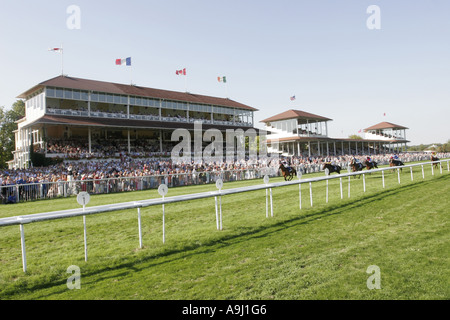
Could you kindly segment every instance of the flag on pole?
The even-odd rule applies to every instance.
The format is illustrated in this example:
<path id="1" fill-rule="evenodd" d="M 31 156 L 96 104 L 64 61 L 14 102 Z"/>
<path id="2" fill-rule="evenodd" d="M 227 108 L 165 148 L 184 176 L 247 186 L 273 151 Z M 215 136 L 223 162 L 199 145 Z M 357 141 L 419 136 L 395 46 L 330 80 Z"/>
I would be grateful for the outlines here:
<path id="1" fill-rule="evenodd" d="M 363 132 L 362 131 L 361 128 L 358 132 L 359 133 Z"/>
<path id="2" fill-rule="evenodd" d="M 127 57 L 129 58 L 121 59 L 116 59 L 115 62 L 116 65 L 122 65 L 131 66 L 131 57 Z"/>
<path id="3" fill-rule="evenodd" d="M 295 95 L 293 96 L 292 97 L 291 95 L 290 100 L 293 101 L 296 99 Z"/>
<path id="4" fill-rule="evenodd" d="M 186 75 L 186 68 L 185 68 L 181 70 L 176 70 L 176 75 Z"/>
<path id="5" fill-rule="evenodd" d="M 218 81 L 221 82 L 226 83 L 226 76 L 222 76 L 224 77 L 217 77 Z"/>
<path id="6" fill-rule="evenodd" d="M 127 57 L 129 58 L 121 59 L 116 59 L 115 64 L 118 65 L 124 65 L 131 66 L 131 57 Z"/>
<path id="7" fill-rule="evenodd" d="M 386 116 L 386 113 L 384 113 L 383 116 Z"/>
<path id="8" fill-rule="evenodd" d="M 61 73 L 62 77 L 64 74 L 64 70 L 63 72 L 64 66 L 63 51 L 63 47 L 61 44 L 61 47 L 59 47 L 49 48 L 48 51 L 50 51 L 58 53 L 62 54 L 61 55 Z"/>

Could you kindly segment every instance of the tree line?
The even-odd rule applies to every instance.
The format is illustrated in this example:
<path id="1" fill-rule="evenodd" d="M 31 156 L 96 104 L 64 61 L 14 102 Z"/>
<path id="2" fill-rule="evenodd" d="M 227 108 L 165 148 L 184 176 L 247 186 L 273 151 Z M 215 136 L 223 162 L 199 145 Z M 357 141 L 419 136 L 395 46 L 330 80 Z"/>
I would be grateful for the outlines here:
<path id="1" fill-rule="evenodd" d="M 18 120 L 25 116 L 25 103 L 21 100 L 17 100 L 12 106 L 10 110 L 6 110 L 4 106 L 0 106 L 0 169 L 7 168 L 7 162 L 13 159 L 13 155 L 12 153 L 15 149 L 15 136 L 14 132 L 18 126 L 16 122 Z"/>

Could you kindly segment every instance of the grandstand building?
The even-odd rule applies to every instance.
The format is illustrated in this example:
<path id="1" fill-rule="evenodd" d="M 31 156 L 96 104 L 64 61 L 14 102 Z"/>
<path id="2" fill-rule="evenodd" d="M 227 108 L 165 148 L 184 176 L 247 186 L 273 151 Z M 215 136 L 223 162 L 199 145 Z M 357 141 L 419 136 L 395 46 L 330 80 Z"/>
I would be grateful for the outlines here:
<path id="1" fill-rule="evenodd" d="M 383 122 L 365 129 L 365 139 L 330 138 L 328 134 L 328 124 L 332 119 L 318 115 L 299 110 L 291 109 L 261 121 L 264 125 L 267 132 L 268 152 L 274 152 L 282 154 L 284 156 L 329 156 L 333 155 L 337 156 L 347 154 L 376 154 L 406 151 L 407 147 L 406 132 L 408 128 L 387 122 Z"/>
<path id="2" fill-rule="evenodd" d="M 182 92 L 172 91 L 63 76 L 59 76 L 37 84 L 17 97 L 25 100 L 26 116 L 18 121 L 18 128 L 15 133 L 15 144 L 14 159 L 8 163 L 10 168 L 24 168 L 29 165 L 31 144 L 36 152 L 45 153 L 46 157 L 66 157 L 72 153 L 109 156 L 124 152 L 133 155 L 159 156 L 167 154 L 175 143 L 171 141 L 171 134 L 174 129 L 183 128 L 194 131 L 194 121 L 201 121 L 203 131 L 213 127 L 223 132 L 227 129 L 240 129 L 246 130 L 254 126 L 254 113 L 257 109 L 241 103 L 228 99 Z"/>

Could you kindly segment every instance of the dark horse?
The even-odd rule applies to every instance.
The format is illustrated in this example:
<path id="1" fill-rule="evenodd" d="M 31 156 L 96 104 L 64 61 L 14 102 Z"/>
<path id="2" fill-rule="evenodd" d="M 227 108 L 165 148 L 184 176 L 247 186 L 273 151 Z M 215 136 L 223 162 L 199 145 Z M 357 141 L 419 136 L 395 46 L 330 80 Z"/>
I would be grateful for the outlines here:
<path id="1" fill-rule="evenodd" d="M 432 155 L 431 156 L 431 160 L 432 162 L 439 161 L 440 159 Z M 438 166 L 439 162 L 438 164 L 437 162 L 433 164 L 434 168 L 436 168 L 437 170 Z"/>
<path id="2" fill-rule="evenodd" d="M 370 162 L 366 160 L 365 163 L 367 170 L 374 169 L 372 168 L 377 168 L 378 170 L 377 164 L 378 163 L 374 161 Z"/>
<path id="3" fill-rule="evenodd" d="M 323 165 L 323 170 L 328 169 L 330 174 L 333 172 L 337 172 L 339 174 L 342 169 L 341 167 L 337 165 L 333 165 L 329 162 L 325 162 Z"/>
<path id="4" fill-rule="evenodd" d="M 293 178 L 297 173 L 295 169 L 296 168 L 290 167 L 286 167 L 281 163 L 279 167 L 279 168 L 282 172 L 283 178 L 284 176 L 285 181 L 291 181 Z"/>
<path id="5" fill-rule="evenodd" d="M 390 157 L 389 163 L 390 161 L 390 167 L 400 166 L 404 166 L 404 163 L 402 161 L 391 158 Z M 402 168 L 400 168 L 400 171 L 402 171 Z"/>
<path id="6" fill-rule="evenodd" d="M 364 169 L 364 165 L 362 163 L 354 161 L 356 160 L 354 159 L 352 159 L 350 163 L 351 169 L 352 167 L 352 172 L 362 171 Z M 358 178 L 360 178 L 360 175 L 358 175 Z"/>

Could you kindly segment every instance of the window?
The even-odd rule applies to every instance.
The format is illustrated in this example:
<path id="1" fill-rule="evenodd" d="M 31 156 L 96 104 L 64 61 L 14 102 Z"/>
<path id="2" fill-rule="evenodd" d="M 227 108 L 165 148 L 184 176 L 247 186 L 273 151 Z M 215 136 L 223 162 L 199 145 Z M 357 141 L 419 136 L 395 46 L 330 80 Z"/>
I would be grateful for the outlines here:
<path id="1" fill-rule="evenodd" d="M 90 100 L 89 99 L 88 92 L 86 91 L 81 91 L 80 94 L 80 99 L 86 101 Z"/>
<path id="2" fill-rule="evenodd" d="M 103 93 L 99 93 L 99 102 L 106 102 L 106 95 Z"/>
<path id="3" fill-rule="evenodd" d="M 67 99 L 72 99 L 72 90 L 70 89 L 64 89 L 64 98 Z"/>
<path id="4" fill-rule="evenodd" d="M 53 88 L 48 88 L 47 87 L 46 92 L 47 97 L 53 97 L 51 98 L 55 97 L 55 89 Z"/>
<path id="5" fill-rule="evenodd" d="M 91 101 L 94 101 L 95 102 L 99 101 L 99 96 L 97 92 L 93 92 L 91 95 Z"/>
<path id="6" fill-rule="evenodd" d="M 106 97 L 108 103 L 114 103 L 114 96 L 111 94 L 107 94 Z"/>
<path id="7" fill-rule="evenodd" d="M 56 97 L 59 98 L 63 98 L 64 91 L 62 90 L 64 89 L 56 89 Z"/>
<path id="8" fill-rule="evenodd" d="M 73 99 L 80 100 L 81 96 L 80 91 L 78 90 L 74 90 L 73 93 Z"/>

